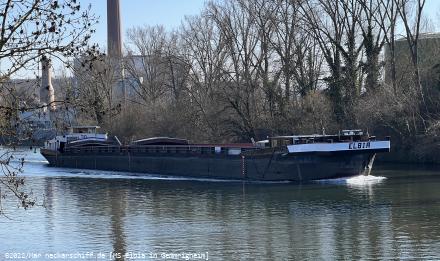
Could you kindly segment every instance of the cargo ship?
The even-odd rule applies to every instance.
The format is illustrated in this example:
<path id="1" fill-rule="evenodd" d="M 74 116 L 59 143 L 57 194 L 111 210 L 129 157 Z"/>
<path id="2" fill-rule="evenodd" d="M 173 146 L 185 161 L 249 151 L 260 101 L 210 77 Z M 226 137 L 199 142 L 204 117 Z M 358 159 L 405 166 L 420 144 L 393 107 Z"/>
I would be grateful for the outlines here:
<path id="1" fill-rule="evenodd" d="M 51 166 L 58 167 L 130 172 L 134 175 L 157 175 L 192 178 L 261 181 L 296 181 L 300 182 L 314 180 L 339 178 L 360 175 L 369 175 L 377 152 L 390 152 L 390 140 L 388 136 L 381 140 L 359 130 L 345 130 L 333 135 L 320 134 L 308 135 L 276 136 L 260 141 L 249 143 L 219 144 L 194 144 L 185 139 L 165 137 L 158 137 L 136 140 L 124 146 L 116 136 L 110 137 L 106 134 L 98 133 L 99 126 L 78 126 L 70 128 L 67 134 L 58 136 L 53 139 L 46 141 L 44 147 L 40 150 Z"/>

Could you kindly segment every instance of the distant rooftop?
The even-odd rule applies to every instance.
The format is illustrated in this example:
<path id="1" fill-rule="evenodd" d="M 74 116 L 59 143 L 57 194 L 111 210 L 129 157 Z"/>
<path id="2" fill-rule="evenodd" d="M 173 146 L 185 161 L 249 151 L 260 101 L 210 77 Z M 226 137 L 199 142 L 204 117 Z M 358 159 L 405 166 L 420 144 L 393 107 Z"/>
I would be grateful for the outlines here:
<path id="1" fill-rule="evenodd" d="M 436 38 L 440 39 L 440 33 L 422 33 L 419 35 L 419 39 L 436 39 Z M 406 37 L 402 37 L 397 39 L 395 40 L 397 41 L 406 41 Z"/>

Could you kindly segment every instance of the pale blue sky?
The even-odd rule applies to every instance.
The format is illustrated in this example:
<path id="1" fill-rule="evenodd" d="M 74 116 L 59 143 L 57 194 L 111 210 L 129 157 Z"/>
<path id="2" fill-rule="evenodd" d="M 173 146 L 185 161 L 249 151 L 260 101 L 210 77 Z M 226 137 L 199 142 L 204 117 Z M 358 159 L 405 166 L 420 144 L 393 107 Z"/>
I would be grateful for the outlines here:
<path id="1" fill-rule="evenodd" d="M 128 28 L 136 26 L 162 24 L 168 29 L 178 28 L 185 15 L 196 15 L 200 13 L 204 6 L 206 0 L 120 0 L 120 4 L 121 12 L 123 39 L 125 39 L 125 34 Z M 107 16 L 106 9 L 107 0 L 81 0 L 80 2 L 84 7 L 90 4 L 92 5 L 92 10 L 96 15 L 100 17 L 100 22 L 96 28 L 96 33 L 92 40 L 96 41 L 102 47 L 106 46 L 106 32 L 107 34 L 106 23 Z"/>
<path id="2" fill-rule="evenodd" d="M 170 30 L 179 27 L 185 15 L 196 15 L 200 13 L 204 6 L 207 0 L 120 0 L 121 7 L 121 11 L 123 39 L 128 28 L 136 26 L 161 24 Z M 100 23 L 96 26 L 97 31 L 92 39 L 102 47 L 106 47 L 106 21 L 107 17 L 106 10 L 106 0 L 81 0 L 82 6 L 92 5 L 92 9 L 95 14 L 100 17 Z M 424 11 L 429 14 L 431 21 L 435 23 L 436 32 L 440 30 L 439 26 L 440 22 L 440 0 L 427 0 Z"/>
<path id="3" fill-rule="evenodd" d="M 183 18 L 187 15 L 199 15 L 207 0 L 120 0 L 121 10 L 123 40 L 124 40 L 127 29 L 136 26 L 163 24 L 169 30 L 179 27 Z M 100 17 L 100 22 L 96 27 L 96 34 L 92 36 L 92 41 L 98 43 L 104 51 L 106 47 L 106 40 L 107 36 L 106 21 L 107 17 L 106 12 L 106 0 L 79 0 L 84 8 L 91 3 L 93 12 Z M 427 0 L 424 11 L 429 15 L 430 19 L 435 25 L 433 29 L 438 32 L 440 31 L 440 0 Z M 24 75 L 30 76 L 29 72 L 23 72 Z M 56 64 L 53 66 L 57 68 L 60 66 Z"/>

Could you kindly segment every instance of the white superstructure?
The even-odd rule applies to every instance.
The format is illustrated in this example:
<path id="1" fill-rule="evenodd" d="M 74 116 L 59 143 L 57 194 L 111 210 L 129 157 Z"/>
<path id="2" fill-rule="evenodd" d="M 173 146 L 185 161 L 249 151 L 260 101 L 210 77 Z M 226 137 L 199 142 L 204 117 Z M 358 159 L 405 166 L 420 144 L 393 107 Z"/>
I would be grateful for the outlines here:
<path id="1" fill-rule="evenodd" d="M 271 147 L 286 146 L 289 153 L 325 152 L 362 151 L 390 151 L 390 141 L 388 136 L 385 140 L 376 140 L 376 137 L 365 134 L 360 130 L 344 130 L 335 135 L 318 134 L 308 135 L 279 136 L 270 138 Z M 265 141 L 264 146 L 268 146 L 267 141 Z M 260 147 L 264 145 L 261 143 Z"/>
<path id="2" fill-rule="evenodd" d="M 55 137 L 55 138 L 45 142 L 44 149 L 57 150 L 61 147 L 70 142 L 81 140 L 100 141 L 105 141 L 108 139 L 108 135 L 106 134 L 97 133 L 97 129 L 101 127 L 97 126 L 77 126 L 69 128 L 69 133 L 64 135 L 60 135 Z"/>
<path id="3" fill-rule="evenodd" d="M 368 150 L 390 150 L 390 141 L 356 141 L 352 142 L 348 142 L 328 143 L 319 143 L 299 144 L 295 144 L 287 146 L 289 153 L 312 152 L 330 152 L 345 151 Z"/>

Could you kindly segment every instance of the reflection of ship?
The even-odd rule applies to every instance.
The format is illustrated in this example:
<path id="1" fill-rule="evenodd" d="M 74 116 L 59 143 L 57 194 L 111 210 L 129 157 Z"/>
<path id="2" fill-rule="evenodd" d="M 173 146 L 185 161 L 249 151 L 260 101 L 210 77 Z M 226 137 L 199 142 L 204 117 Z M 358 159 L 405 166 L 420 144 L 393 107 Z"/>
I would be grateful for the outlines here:
<path id="1" fill-rule="evenodd" d="M 352 176 L 362 174 L 369 175 L 376 153 L 389 151 L 390 147 L 389 139 L 379 141 L 373 136 L 366 135 L 358 130 L 343 131 L 337 135 L 309 135 L 272 137 L 266 140 L 248 144 L 190 144 L 187 140 L 163 137 L 138 140 L 128 145 L 122 145 L 116 137 L 110 138 L 105 134 L 97 134 L 97 126 L 73 127 L 69 133 L 46 142 L 45 147 L 40 150 L 51 166 L 76 168 L 149 173 L 185 177 L 248 180 L 279 181 L 283 180 L 300 181 Z"/>

